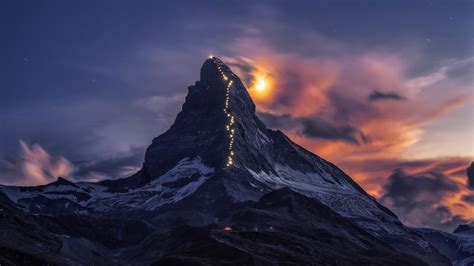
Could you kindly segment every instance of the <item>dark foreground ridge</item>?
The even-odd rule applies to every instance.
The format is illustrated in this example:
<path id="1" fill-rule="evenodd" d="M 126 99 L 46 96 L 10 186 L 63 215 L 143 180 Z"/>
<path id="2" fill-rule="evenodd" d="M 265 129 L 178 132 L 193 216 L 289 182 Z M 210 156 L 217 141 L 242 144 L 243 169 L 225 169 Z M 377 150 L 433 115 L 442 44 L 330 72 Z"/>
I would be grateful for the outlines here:
<path id="1" fill-rule="evenodd" d="M 260 265 L 283 263 L 329 265 L 450 265 L 449 260 L 420 235 L 418 231 L 405 227 L 393 213 L 381 205 L 339 168 L 296 144 L 281 132 L 268 129 L 255 114 L 255 105 L 241 80 L 218 58 L 212 57 L 205 61 L 201 69 L 200 80 L 190 87 L 181 111 L 173 124 L 166 132 L 155 138 L 147 150 L 142 169 L 130 177 L 96 183 L 73 183 L 61 178 L 51 184 L 35 187 L 1 187 L 0 236 L 4 236 L 0 242 L 0 263 L 34 264 L 96 264 L 219 265 L 223 264 Z"/>

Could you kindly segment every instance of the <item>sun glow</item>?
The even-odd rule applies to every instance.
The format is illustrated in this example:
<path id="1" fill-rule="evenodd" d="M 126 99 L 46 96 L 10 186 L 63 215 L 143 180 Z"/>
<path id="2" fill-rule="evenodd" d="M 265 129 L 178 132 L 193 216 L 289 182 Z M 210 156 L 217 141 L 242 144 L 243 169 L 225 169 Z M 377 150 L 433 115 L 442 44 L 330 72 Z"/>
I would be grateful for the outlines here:
<path id="1" fill-rule="evenodd" d="M 258 105 L 263 102 L 267 102 L 270 101 L 273 94 L 274 86 L 274 81 L 267 71 L 261 70 L 252 74 L 253 77 L 250 83 L 250 87 L 249 92 L 251 94 L 252 98 Z"/>
<path id="2" fill-rule="evenodd" d="M 266 89 L 266 83 L 265 79 L 261 78 L 258 78 L 257 82 L 256 87 L 255 87 L 257 91 L 262 92 Z"/>

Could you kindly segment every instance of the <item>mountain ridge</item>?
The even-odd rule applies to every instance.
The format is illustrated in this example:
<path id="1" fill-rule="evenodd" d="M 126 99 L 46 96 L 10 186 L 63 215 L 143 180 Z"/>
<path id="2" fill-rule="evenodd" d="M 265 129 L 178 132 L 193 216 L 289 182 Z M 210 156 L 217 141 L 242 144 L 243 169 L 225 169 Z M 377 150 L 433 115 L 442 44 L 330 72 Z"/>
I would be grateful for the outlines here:
<path id="1" fill-rule="evenodd" d="M 194 226 L 205 226 L 222 222 L 233 210 L 261 200 L 262 196 L 286 188 L 320 203 L 382 242 L 390 243 L 391 248 L 400 253 L 419 258 L 431 264 L 445 265 L 447 261 L 442 255 L 416 232 L 404 226 L 392 212 L 380 204 L 338 167 L 293 142 L 282 132 L 268 129 L 255 113 L 255 105 L 241 80 L 220 59 L 213 57 L 205 60 L 200 73 L 200 80 L 188 88 L 186 99 L 172 126 L 165 132 L 154 139 L 147 149 L 142 169 L 132 176 L 116 180 L 108 180 L 97 183 L 72 183 L 61 179 L 52 184 L 31 189 L 18 187 L 1 187 L 1 191 L 20 208 L 34 214 L 45 215 L 84 215 L 94 217 L 112 216 L 122 219 L 131 215 L 143 219 L 157 227 L 170 228 L 175 220 L 183 220 L 186 224 Z"/>

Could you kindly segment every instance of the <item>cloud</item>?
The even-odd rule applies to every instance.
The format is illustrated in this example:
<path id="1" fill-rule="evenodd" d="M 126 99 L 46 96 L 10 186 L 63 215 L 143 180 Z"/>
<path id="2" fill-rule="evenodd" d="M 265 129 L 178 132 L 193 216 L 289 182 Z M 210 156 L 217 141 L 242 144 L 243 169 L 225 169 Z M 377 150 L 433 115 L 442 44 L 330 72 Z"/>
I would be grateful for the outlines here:
<path id="1" fill-rule="evenodd" d="M 11 161 L 4 160 L 0 162 L 0 179 L 2 184 L 13 185 L 39 185 L 55 181 L 59 177 L 70 177 L 73 171 L 73 164 L 61 156 L 52 156 L 38 144 L 35 144 L 30 146 L 20 139 L 20 146 L 17 157 Z"/>
<path id="2" fill-rule="evenodd" d="M 338 126 L 319 118 L 302 118 L 302 124 L 303 128 L 301 132 L 304 136 L 312 138 L 319 138 L 333 140 L 343 140 L 355 144 L 359 144 L 359 141 L 357 139 L 357 135 L 360 131 L 353 126 L 347 125 Z"/>
<path id="3" fill-rule="evenodd" d="M 383 204 L 395 212 L 406 225 L 417 227 L 427 227 L 450 231 L 458 225 L 467 221 L 459 215 L 454 215 L 447 206 L 443 204 L 443 200 L 451 194 L 459 192 L 461 188 L 459 184 L 450 179 L 446 176 L 439 173 L 432 172 L 421 175 L 410 175 L 406 173 L 401 169 L 396 169 L 389 177 L 387 182 L 384 186 L 384 194 L 380 200 Z"/>
<path id="4" fill-rule="evenodd" d="M 470 194 L 472 195 L 464 195 L 462 198 L 464 202 L 465 200 L 465 202 L 470 204 L 474 204 L 474 194 Z"/>
<path id="5" fill-rule="evenodd" d="M 470 166 L 466 169 L 467 181 L 467 187 L 472 190 L 474 190 L 474 162 L 472 162 Z"/>
<path id="6" fill-rule="evenodd" d="M 98 181 L 106 179 L 115 179 L 129 176 L 135 173 L 139 170 L 144 158 L 145 148 L 141 147 L 139 148 L 134 148 L 127 152 L 119 154 L 116 154 L 110 157 L 91 161 L 77 162 L 75 166 L 74 176 L 76 180 Z"/>
<path id="7" fill-rule="evenodd" d="M 331 140 L 341 140 L 353 144 L 368 143 L 370 140 L 365 134 L 356 128 L 350 125 L 338 125 L 322 119 L 318 117 L 294 117 L 289 114 L 278 115 L 267 112 L 261 112 L 257 115 L 271 128 L 276 128 L 289 131 L 292 131 L 301 136 L 311 138 Z"/>
<path id="8" fill-rule="evenodd" d="M 159 119 L 168 120 L 174 118 L 179 111 L 185 100 L 186 95 L 179 93 L 170 96 L 166 96 L 158 95 L 142 98 L 136 100 L 135 105 L 140 106 L 150 111 L 159 116 Z"/>
<path id="9" fill-rule="evenodd" d="M 380 198 L 383 193 L 383 185 L 387 182 L 389 174 L 395 169 L 402 168 L 406 174 L 417 175 L 432 172 L 440 173 L 462 185 L 463 189 L 467 191 L 464 184 L 466 184 L 466 167 L 472 158 L 460 157 L 445 157 L 447 158 L 415 159 L 380 158 L 362 159 L 353 159 L 343 158 L 339 161 L 338 165 L 348 172 L 356 180 L 371 194 Z"/>
<path id="10" fill-rule="evenodd" d="M 83 181 L 94 182 L 106 179 L 114 179 L 128 176 L 138 171 L 143 159 L 144 148 L 139 148 L 131 149 L 128 153 L 117 154 L 111 157 L 99 160 L 95 160 L 76 162 L 72 162 L 62 156 L 53 156 L 40 145 L 38 144 L 29 145 L 21 139 L 19 145 L 18 154 L 9 160 L 0 160 L 0 184 L 8 185 L 29 186 L 41 185 L 56 181 L 57 177 L 63 177 L 73 181 Z"/>
<path id="11" fill-rule="evenodd" d="M 448 78 L 451 72 L 455 72 L 467 67 L 471 67 L 474 62 L 474 57 L 468 57 L 463 59 L 454 59 L 448 60 L 442 64 L 439 68 L 432 72 L 422 76 L 415 77 L 411 79 L 407 80 L 407 86 L 411 88 L 416 90 L 420 90 L 431 85 L 435 84 Z"/>
<path id="12" fill-rule="evenodd" d="M 406 98 L 399 95 L 399 94 L 392 92 L 385 93 L 377 90 L 375 90 L 371 92 L 368 97 L 368 101 L 372 102 L 376 101 L 385 100 L 406 100 Z"/>

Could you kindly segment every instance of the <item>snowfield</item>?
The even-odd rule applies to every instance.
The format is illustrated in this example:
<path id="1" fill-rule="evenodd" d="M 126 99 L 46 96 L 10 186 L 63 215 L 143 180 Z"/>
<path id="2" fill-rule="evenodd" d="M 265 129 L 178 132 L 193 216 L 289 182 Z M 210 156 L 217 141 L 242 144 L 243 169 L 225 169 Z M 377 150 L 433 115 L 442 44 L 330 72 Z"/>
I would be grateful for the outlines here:
<path id="1" fill-rule="evenodd" d="M 200 158 L 192 159 L 188 158 L 184 158 L 173 168 L 163 175 L 158 177 L 147 185 L 136 189 L 131 189 L 126 192 L 109 192 L 107 187 L 98 184 L 90 183 L 75 183 L 57 185 L 53 183 L 45 186 L 24 188 L 25 187 L 1 186 L 0 190 L 7 195 L 9 199 L 22 206 L 22 200 L 35 198 L 41 196 L 51 199 L 65 199 L 96 211 L 103 212 L 127 208 L 136 208 L 144 210 L 155 210 L 163 205 L 177 202 L 190 195 L 201 185 L 208 179 L 209 174 L 213 172 L 213 168 L 208 167 L 202 163 Z"/>

